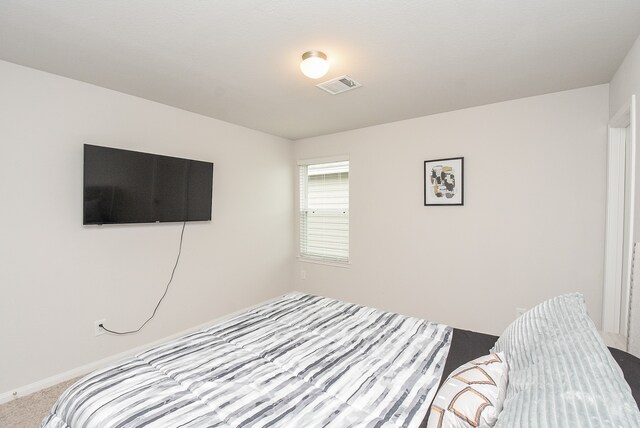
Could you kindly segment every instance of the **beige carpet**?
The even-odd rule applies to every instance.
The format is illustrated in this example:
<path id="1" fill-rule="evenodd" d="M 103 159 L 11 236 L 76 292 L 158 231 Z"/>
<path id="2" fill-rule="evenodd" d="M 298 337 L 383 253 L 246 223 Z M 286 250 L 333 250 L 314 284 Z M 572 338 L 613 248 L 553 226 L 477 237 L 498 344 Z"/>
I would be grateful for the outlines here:
<path id="1" fill-rule="evenodd" d="M 6 404 L 0 405 L 0 427 L 5 428 L 35 428 L 39 427 L 42 420 L 48 413 L 58 398 L 71 384 L 80 379 L 79 377 L 53 386 L 24 397 L 18 398 Z"/>

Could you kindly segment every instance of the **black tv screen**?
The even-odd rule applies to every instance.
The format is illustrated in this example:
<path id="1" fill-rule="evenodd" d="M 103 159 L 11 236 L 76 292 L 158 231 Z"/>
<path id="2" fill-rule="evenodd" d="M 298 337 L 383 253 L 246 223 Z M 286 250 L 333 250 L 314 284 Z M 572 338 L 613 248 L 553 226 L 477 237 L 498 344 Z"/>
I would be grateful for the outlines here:
<path id="1" fill-rule="evenodd" d="M 83 225 L 104 224 L 203 221 L 211 220 L 212 207 L 213 163 L 85 144 L 84 149 L 84 184 Z"/>

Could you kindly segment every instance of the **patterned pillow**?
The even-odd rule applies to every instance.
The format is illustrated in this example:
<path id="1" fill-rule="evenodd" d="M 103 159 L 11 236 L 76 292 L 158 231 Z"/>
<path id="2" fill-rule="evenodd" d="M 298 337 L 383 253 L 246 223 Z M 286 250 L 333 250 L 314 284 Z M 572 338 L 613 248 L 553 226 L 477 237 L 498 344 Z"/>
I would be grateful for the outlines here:
<path id="1" fill-rule="evenodd" d="M 481 357 L 463 365 L 452 372 L 437 393 L 431 407 L 427 428 L 478 428 L 493 427 L 501 410 L 506 392 L 508 377 L 508 366 L 502 352 Z"/>

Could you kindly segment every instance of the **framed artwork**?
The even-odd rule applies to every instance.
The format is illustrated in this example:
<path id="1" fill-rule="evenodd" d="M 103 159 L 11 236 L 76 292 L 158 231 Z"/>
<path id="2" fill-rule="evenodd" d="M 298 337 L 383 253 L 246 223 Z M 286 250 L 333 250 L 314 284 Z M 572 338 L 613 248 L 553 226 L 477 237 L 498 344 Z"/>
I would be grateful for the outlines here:
<path id="1" fill-rule="evenodd" d="M 460 206 L 464 205 L 463 192 L 463 181 L 464 177 L 463 166 L 463 157 L 429 160 L 424 162 L 424 206 L 431 206 L 456 205 Z"/>

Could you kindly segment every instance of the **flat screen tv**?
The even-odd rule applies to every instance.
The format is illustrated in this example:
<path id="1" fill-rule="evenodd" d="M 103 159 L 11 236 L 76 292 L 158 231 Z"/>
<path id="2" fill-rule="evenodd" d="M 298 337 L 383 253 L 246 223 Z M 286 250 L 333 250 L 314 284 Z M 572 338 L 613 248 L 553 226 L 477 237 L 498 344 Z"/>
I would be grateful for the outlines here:
<path id="1" fill-rule="evenodd" d="M 212 212 L 213 163 L 85 144 L 84 149 L 84 174 L 83 225 L 200 221 L 210 221 Z"/>

